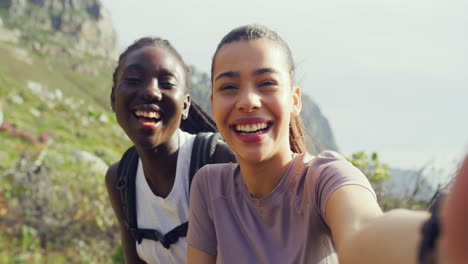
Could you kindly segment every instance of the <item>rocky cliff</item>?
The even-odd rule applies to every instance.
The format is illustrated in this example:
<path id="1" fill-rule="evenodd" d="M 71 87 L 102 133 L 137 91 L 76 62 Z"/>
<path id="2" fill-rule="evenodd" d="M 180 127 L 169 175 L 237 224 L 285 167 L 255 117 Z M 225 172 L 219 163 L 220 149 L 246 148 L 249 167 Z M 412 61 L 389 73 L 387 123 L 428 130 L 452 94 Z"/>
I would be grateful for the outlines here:
<path id="1" fill-rule="evenodd" d="M 19 31 L 18 39 L 27 43 L 35 50 L 47 55 L 77 55 L 77 53 L 87 53 L 91 55 L 105 57 L 115 59 L 118 55 L 119 49 L 117 37 L 109 13 L 100 2 L 99 0 L 0 0 L 0 14 L 3 18 L 4 22 L 6 28 L 14 28 Z"/>

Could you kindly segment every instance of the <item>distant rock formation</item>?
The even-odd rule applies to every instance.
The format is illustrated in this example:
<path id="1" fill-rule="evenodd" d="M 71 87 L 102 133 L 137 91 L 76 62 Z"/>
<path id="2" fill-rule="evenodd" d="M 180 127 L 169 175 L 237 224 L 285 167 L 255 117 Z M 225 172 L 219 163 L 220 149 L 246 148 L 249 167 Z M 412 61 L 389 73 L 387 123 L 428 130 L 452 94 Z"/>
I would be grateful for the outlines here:
<path id="1" fill-rule="evenodd" d="M 431 184 L 425 176 L 424 170 L 408 170 L 393 168 L 389 170 L 391 175 L 391 180 L 384 184 L 384 188 L 387 193 L 393 195 L 397 197 L 403 197 L 411 199 L 421 200 L 428 201 L 432 198 L 436 190 L 435 186 L 431 185 Z"/>
<path id="2" fill-rule="evenodd" d="M 310 151 L 312 151 L 311 146 L 314 146 L 315 152 L 320 152 L 324 150 L 332 150 L 337 151 L 339 150 L 334 137 L 331 127 L 327 118 L 322 114 L 321 110 L 318 105 L 311 97 L 303 93 L 301 97 L 302 97 L 302 104 L 301 117 L 307 130 L 313 138 L 306 137 L 306 141 Z"/>
<path id="3" fill-rule="evenodd" d="M 7 10 L 7 14 L 4 20 L 5 24 L 19 29 L 23 32 L 22 37 L 31 47 L 37 51 L 52 55 L 66 54 L 72 55 L 75 50 L 79 52 L 86 52 L 92 55 L 102 56 L 114 59 L 118 57 L 119 51 L 118 40 L 111 19 L 110 14 L 98 0 L 0 0 L 0 8 Z M 66 50 L 62 49 L 66 46 Z"/>

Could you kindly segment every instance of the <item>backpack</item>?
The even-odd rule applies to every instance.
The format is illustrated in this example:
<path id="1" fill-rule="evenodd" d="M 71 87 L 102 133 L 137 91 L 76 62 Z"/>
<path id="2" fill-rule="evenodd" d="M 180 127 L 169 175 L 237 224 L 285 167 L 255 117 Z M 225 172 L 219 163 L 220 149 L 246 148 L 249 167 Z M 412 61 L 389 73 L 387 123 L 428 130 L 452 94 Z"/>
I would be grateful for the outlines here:
<path id="1" fill-rule="evenodd" d="M 118 169 L 118 175 L 117 188 L 120 194 L 120 198 L 122 205 L 124 220 L 127 229 L 138 243 L 141 244 L 143 238 L 158 241 L 167 249 L 181 237 L 185 237 L 188 229 L 188 222 L 183 223 L 173 229 L 164 235 L 155 229 L 140 229 L 137 224 L 135 190 L 135 180 L 139 157 L 134 145 L 125 152 L 120 161 Z M 194 140 L 191 156 L 189 175 L 189 191 L 194 174 L 203 166 L 214 162 L 214 156 L 217 140 L 221 138 L 219 133 L 205 132 L 197 134 Z"/>

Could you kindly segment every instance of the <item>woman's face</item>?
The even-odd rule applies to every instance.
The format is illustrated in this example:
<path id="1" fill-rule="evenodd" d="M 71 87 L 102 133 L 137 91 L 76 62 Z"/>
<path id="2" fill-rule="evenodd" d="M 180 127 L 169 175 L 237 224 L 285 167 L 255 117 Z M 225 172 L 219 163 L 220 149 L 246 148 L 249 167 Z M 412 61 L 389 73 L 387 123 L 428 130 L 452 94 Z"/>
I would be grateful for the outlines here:
<path id="1" fill-rule="evenodd" d="M 224 45 L 218 52 L 214 60 L 212 102 L 213 117 L 221 134 L 232 149 L 236 152 L 238 159 L 256 163 L 264 161 L 277 155 L 290 155 L 289 138 L 289 124 L 291 115 L 298 115 L 301 107 L 299 87 L 292 87 L 290 69 L 284 48 L 275 41 L 267 39 L 237 41 Z"/>
<path id="2" fill-rule="evenodd" d="M 136 50 L 129 53 L 123 62 L 118 73 L 116 87 L 112 95 L 112 99 L 118 123 L 135 144 L 144 148 L 154 148 L 163 143 L 177 144 L 175 133 L 180 124 L 182 114 L 187 114 L 190 104 L 190 98 L 186 92 L 185 81 L 187 77 L 179 60 L 165 48 L 151 45 Z"/>

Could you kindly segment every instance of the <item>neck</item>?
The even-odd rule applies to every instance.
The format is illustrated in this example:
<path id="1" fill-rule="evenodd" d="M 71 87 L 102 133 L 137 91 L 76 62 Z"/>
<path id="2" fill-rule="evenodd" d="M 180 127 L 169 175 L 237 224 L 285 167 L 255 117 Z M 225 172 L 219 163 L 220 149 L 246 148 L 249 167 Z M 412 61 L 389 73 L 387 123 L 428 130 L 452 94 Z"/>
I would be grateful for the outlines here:
<path id="1" fill-rule="evenodd" d="M 175 179 L 179 146 L 178 136 L 175 144 L 162 144 L 153 149 L 149 149 L 136 146 L 137 151 L 141 160 L 144 174 L 150 188 L 155 195 L 165 198 L 169 194 L 173 187 Z"/>
<path id="2" fill-rule="evenodd" d="M 239 160 L 239 164 L 243 180 L 249 193 L 255 198 L 261 198 L 272 192 L 279 183 L 284 175 L 292 160 L 292 151 L 287 151 L 289 152 L 279 155 L 277 155 L 265 161 L 255 163 Z"/>

